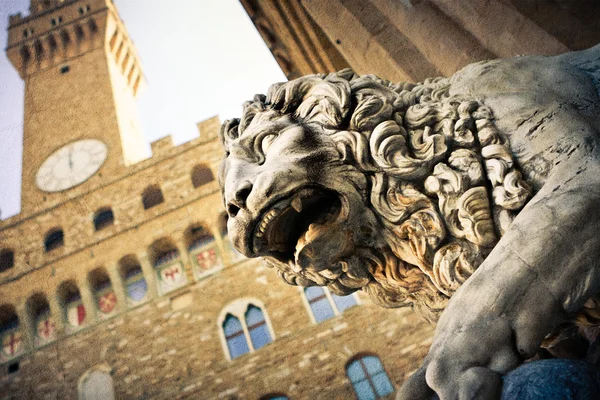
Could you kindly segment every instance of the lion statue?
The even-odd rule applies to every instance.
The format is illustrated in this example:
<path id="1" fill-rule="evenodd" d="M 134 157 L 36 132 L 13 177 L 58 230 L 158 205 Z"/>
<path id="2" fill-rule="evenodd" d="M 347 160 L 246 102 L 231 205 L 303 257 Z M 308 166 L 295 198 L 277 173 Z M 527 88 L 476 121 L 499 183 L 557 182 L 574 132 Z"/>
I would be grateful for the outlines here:
<path id="1" fill-rule="evenodd" d="M 600 325 L 600 304 L 596 296 L 600 289 L 600 239 L 597 234 L 600 213 L 600 45 L 588 50 L 551 57 L 522 57 L 471 64 L 450 78 L 435 78 L 416 84 L 391 82 L 371 75 L 359 76 L 347 69 L 336 73 L 312 75 L 270 86 L 267 95 L 258 95 L 244 105 L 242 118 L 224 122 L 220 136 L 226 154 L 219 176 L 228 216 L 228 230 L 235 247 L 248 257 L 262 257 L 287 283 L 304 286 L 321 285 L 342 296 L 361 289 L 383 307 L 412 307 L 430 321 L 437 321 L 436 336 L 423 367 L 406 383 L 401 393 L 406 398 L 430 398 L 432 388 L 444 399 L 493 398 L 499 396 L 503 376 L 574 325 Z"/>

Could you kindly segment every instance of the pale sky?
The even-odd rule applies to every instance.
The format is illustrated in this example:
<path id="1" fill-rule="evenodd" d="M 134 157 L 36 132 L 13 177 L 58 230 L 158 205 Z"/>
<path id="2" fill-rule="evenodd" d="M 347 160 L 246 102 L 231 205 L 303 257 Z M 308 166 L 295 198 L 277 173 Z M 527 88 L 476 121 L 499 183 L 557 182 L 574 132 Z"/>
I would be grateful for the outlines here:
<path id="1" fill-rule="evenodd" d="M 217 114 L 222 120 L 240 116 L 241 104 L 257 93 L 265 93 L 269 85 L 286 79 L 238 0 L 114 0 L 117 8 L 140 55 L 148 86 L 138 101 L 144 136 L 149 142 L 171 133 L 177 145 L 198 136 L 196 123 Z M 0 207 L 2 219 L 18 213 L 20 208 L 20 186 L 23 115 L 23 83 L 3 52 L 0 56 Z M 8 15 L 20 12 L 27 16 L 29 0 L 0 0 L 0 42 L 4 50 L 7 42 Z"/>

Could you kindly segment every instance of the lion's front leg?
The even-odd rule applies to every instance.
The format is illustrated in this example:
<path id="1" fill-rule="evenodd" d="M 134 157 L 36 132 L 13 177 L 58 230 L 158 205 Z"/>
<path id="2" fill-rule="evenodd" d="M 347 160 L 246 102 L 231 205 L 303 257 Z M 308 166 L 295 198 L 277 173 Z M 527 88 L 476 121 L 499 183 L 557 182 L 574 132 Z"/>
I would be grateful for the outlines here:
<path id="1" fill-rule="evenodd" d="M 545 336 L 564 319 L 581 308 L 586 299 L 598 291 L 600 284 L 600 240 L 598 233 L 600 218 L 600 169 L 594 160 L 580 160 L 579 167 L 558 171 L 519 215 L 494 250 L 471 278 L 455 293 L 439 321 L 435 338 L 422 370 L 401 390 L 401 399 L 428 398 L 425 382 L 444 399 L 491 399 L 500 397 L 502 383 L 501 375 L 513 369 L 525 359 L 534 355 Z"/>

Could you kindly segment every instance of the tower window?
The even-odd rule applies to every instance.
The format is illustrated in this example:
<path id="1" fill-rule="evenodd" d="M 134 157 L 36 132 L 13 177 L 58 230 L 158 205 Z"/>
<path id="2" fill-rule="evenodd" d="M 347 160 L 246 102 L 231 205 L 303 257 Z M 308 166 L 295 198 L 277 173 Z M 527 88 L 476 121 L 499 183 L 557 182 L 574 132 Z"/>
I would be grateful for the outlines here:
<path id="1" fill-rule="evenodd" d="M 46 238 L 44 243 L 46 252 L 49 252 L 60 247 L 64 246 L 64 232 L 60 229 L 56 229 L 49 232 L 46 236 Z"/>
<path id="2" fill-rule="evenodd" d="M 88 27 L 90 31 L 90 32 L 94 33 L 98 31 L 98 28 L 96 22 L 92 19 L 91 18 L 88 22 Z"/>
<path id="3" fill-rule="evenodd" d="M 70 71 L 70 67 L 67 65 L 60 67 L 60 72 L 61 74 L 65 74 L 69 72 Z"/>
<path id="4" fill-rule="evenodd" d="M 110 208 L 104 208 L 97 211 L 94 220 L 94 225 L 96 232 L 107 227 L 114 224 L 114 214 Z"/>
<path id="5" fill-rule="evenodd" d="M 55 18 L 52 18 L 50 22 L 51 22 L 51 26 L 55 27 L 56 26 L 62 23 L 63 19 L 62 20 L 62 16 L 59 16 Z"/>
<path id="6" fill-rule="evenodd" d="M 192 182 L 194 188 L 201 186 L 214 180 L 213 174 L 209 168 L 205 166 L 201 165 L 196 165 L 193 169 L 191 174 Z"/>
<path id="7" fill-rule="evenodd" d="M 394 392 L 394 389 L 386 372 L 379 358 L 375 356 L 363 356 L 352 360 L 345 370 L 351 382 L 358 399 L 361 400 L 382 398 Z"/>
<path id="8" fill-rule="evenodd" d="M 32 28 L 27 28 L 23 30 L 23 37 L 26 38 L 27 38 L 33 35 L 34 31 L 34 29 Z"/>
<path id="9" fill-rule="evenodd" d="M 58 46 L 55 37 L 51 35 L 50 37 L 49 35 L 49 40 L 48 40 L 50 51 L 52 52 L 56 51 L 56 50 Z"/>
<path id="10" fill-rule="evenodd" d="M 142 195 L 142 200 L 144 209 L 148 209 L 153 207 L 164 202 L 164 198 L 161 189 L 156 185 L 152 185 L 145 189 Z"/>
<path id="11" fill-rule="evenodd" d="M 75 28 L 76 39 L 79 41 L 83 39 L 84 39 L 85 35 L 83 29 L 80 25 L 77 25 Z"/>
<path id="12" fill-rule="evenodd" d="M 311 312 L 314 319 L 317 323 L 324 321 L 342 313 L 345 310 L 357 304 L 356 300 L 353 294 L 346 296 L 338 296 L 329 292 L 329 290 L 325 288 L 317 286 L 312 286 L 303 289 L 305 297 L 310 307 Z"/>
<path id="13" fill-rule="evenodd" d="M 3 272 L 13 267 L 14 265 L 14 252 L 11 250 L 5 249 L 0 251 L 0 272 Z"/>
<path id="14" fill-rule="evenodd" d="M 88 5 L 80 7 L 78 9 L 79 14 L 82 15 L 90 11 L 90 6 Z"/>
<path id="15" fill-rule="evenodd" d="M 61 39 L 63 47 L 67 47 L 71 40 L 70 41 L 70 37 L 67 31 L 63 30 L 62 30 L 60 34 Z"/>

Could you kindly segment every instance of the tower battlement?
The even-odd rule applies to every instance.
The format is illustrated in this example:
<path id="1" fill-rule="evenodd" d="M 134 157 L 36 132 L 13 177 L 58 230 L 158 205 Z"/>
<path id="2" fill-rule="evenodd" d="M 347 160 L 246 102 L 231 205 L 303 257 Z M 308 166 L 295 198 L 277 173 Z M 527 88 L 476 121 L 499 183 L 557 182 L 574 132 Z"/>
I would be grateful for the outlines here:
<path id="1" fill-rule="evenodd" d="M 92 50 L 104 47 L 113 56 L 113 60 L 127 81 L 128 85 L 136 95 L 143 83 L 144 79 L 138 55 L 114 6 L 107 0 L 92 0 L 85 2 L 76 0 L 54 1 L 41 1 L 32 1 L 29 16 L 24 17 L 20 14 L 10 16 L 9 35 L 7 46 L 8 57 L 22 78 L 52 67 L 63 68 L 65 63 Z"/>

